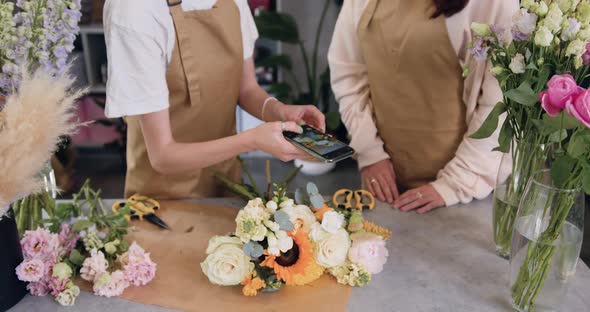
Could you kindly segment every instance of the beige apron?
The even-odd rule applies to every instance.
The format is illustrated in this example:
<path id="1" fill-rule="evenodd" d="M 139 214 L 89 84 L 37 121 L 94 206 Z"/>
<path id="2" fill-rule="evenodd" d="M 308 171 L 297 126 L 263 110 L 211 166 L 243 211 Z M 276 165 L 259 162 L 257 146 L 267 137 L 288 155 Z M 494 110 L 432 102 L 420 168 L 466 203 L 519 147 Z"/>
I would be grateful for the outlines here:
<path id="1" fill-rule="evenodd" d="M 170 94 L 169 101 L 170 122 L 174 139 L 178 142 L 188 143 L 208 141 L 230 136 L 236 133 L 235 111 L 239 96 L 243 65 L 243 51 L 239 9 L 233 0 L 219 0 L 211 10 L 196 10 L 184 12 L 181 7 L 180 1 L 169 4 L 176 32 L 176 42 L 172 58 L 167 70 L 167 82 Z M 138 116 L 127 117 L 128 129 L 126 196 L 136 193 L 163 199 L 218 197 L 224 194 L 222 185 L 205 169 L 184 174 L 162 175 L 156 172 L 150 164 Z M 237 181 L 240 177 L 241 172 L 238 160 L 232 159 L 213 167 Z"/>
<path id="2" fill-rule="evenodd" d="M 413 188 L 434 181 L 438 172 L 452 159 L 467 130 L 466 119 L 466 107 L 462 100 L 463 86 L 462 71 L 455 51 L 449 38 L 444 16 L 429 19 L 435 9 L 432 0 L 371 0 L 360 20 L 358 33 L 363 53 L 367 66 L 374 117 L 380 136 L 384 141 L 386 150 L 392 157 L 399 185 L 403 189 Z"/>

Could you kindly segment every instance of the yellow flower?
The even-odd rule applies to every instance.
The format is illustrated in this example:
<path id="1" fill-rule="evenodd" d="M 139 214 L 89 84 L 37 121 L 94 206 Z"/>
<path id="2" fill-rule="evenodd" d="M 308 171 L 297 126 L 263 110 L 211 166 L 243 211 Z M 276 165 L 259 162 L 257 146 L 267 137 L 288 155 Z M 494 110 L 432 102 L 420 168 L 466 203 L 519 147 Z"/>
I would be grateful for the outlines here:
<path id="1" fill-rule="evenodd" d="M 261 266 L 269 267 L 273 269 L 278 279 L 283 280 L 288 285 L 295 285 L 295 276 L 300 275 L 307 276 L 307 272 L 306 270 L 310 264 L 315 261 L 313 257 L 313 245 L 305 232 L 300 229 L 298 229 L 288 234 L 293 238 L 294 246 L 288 253 L 283 253 L 278 257 L 269 254 L 261 264 Z"/>
<path id="2" fill-rule="evenodd" d="M 243 287 L 242 291 L 245 296 L 256 296 L 258 291 L 259 290 L 265 287 L 266 285 L 264 281 L 258 277 L 255 277 L 251 275 L 247 277 L 240 283 L 245 286 Z"/>
<path id="3" fill-rule="evenodd" d="M 384 239 L 382 240 L 387 240 L 392 236 L 392 232 L 388 229 L 379 226 L 371 222 L 365 220 L 363 224 L 364 224 L 364 230 L 371 233 L 376 234 L 382 237 Z"/>

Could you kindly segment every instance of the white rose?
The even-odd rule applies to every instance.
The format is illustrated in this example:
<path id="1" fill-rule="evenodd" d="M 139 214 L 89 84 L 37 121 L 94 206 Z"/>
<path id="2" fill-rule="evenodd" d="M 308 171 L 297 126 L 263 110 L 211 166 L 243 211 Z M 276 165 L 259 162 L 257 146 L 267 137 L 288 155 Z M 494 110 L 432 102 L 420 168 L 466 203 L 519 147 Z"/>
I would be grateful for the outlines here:
<path id="1" fill-rule="evenodd" d="M 521 74 L 525 72 L 526 70 L 525 59 L 523 55 L 519 53 L 513 57 L 513 58 L 509 66 L 509 67 L 513 73 L 517 74 Z"/>
<path id="2" fill-rule="evenodd" d="M 348 252 L 351 245 L 351 243 L 348 232 L 343 229 L 341 229 L 334 234 L 329 234 L 324 239 L 320 240 L 316 243 L 315 252 L 316 260 L 322 267 L 329 268 L 341 265 L 346 261 Z"/>
<path id="3" fill-rule="evenodd" d="M 582 41 L 576 39 L 569 44 L 566 49 L 566 56 L 576 56 L 578 57 L 582 55 L 586 52 L 586 44 Z"/>
<path id="4" fill-rule="evenodd" d="M 536 45 L 543 47 L 547 47 L 550 46 L 552 41 L 553 41 L 554 37 L 550 30 L 544 26 L 541 26 L 537 31 L 535 35 L 534 41 Z"/>
<path id="5" fill-rule="evenodd" d="M 287 206 L 281 210 L 288 214 L 290 221 L 294 224 L 296 224 L 298 220 L 303 224 L 302 228 L 305 233 L 309 233 L 310 229 L 313 224 L 317 223 L 317 220 L 314 214 L 308 206 L 302 205 L 295 206 Z"/>
<path id="6" fill-rule="evenodd" d="M 244 254 L 242 243 L 238 244 L 231 242 L 233 243 L 222 243 L 209 253 L 206 259 L 201 264 L 201 268 L 203 272 L 208 278 L 211 283 L 224 286 L 238 285 L 242 281 L 254 270 L 254 264 L 250 261 L 250 257 Z"/>
<path id="7" fill-rule="evenodd" d="M 530 36 L 534 31 L 536 29 L 537 17 L 535 14 L 529 13 L 526 9 L 522 9 L 518 11 L 513 15 L 513 30 L 517 33 L 519 33 L 525 36 Z"/>
<path id="8" fill-rule="evenodd" d="M 315 242 L 319 241 L 323 239 L 327 236 L 329 235 L 322 227 L 320 223 L 316 223 L 311 226 L 309 234 L 310 239 L 314 241 Z"/>
<path id="9" fill-rule="evenodd" d="M 240 245 L 242 244 L 241 240 L 237 237 L 221 236 L 214 236 L 209 240 L 207 249 L 206 250 L 206 254 L 210 254 L 214 252 L 220 245 L 227 244 L 231 244 Z"/>
<path id="10" fill-rule="evenodd" d="M 574 18 L 569 18 L 568 20 L 564 21 L 563 30 L 561 34 L 561 39 L 565 41 L 570 41 L 574 39 L 580 30 L 582 25 L 581 23 Z"/>
<path id="11" fill-rule="evenodd" d="M 324 230 L 329 233 L 335 233 L 340 229 L 341 229 L 344 223 L 344 216 L 334 211 L 331 211 L 324 214 L 321 225 Z"/>

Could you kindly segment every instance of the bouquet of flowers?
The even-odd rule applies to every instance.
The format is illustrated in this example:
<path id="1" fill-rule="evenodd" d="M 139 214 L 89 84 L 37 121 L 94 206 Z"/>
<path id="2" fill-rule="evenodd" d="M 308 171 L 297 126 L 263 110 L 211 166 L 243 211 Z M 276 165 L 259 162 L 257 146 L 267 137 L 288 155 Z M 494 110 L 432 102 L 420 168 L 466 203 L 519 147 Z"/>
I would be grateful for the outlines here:
<path id="1" fill-rule="evenodd" d="M 493 65 L 491 72 L 499 80 L 505 99 L 497 104 L 482 126 L 472 137 L 479 138 L 489 137 L 498 127 L 500 116 L 505 114 L 506 118 L 501 127 L 498 151 L 511 152 L 513 157 L 512 179 L 508 183 L 505 201 L 510 204 L 519 203 L 525 191 L 525 186 L 534 173 L 542 166 L 547 157 L 551 162 L 551 176 L 555 189 L 583 189 L 590 194 L 590 101 L 589 92 L 583 88 L 587 78 L 590 60 L 590 2 L 585 0 L 522 0 L 520 4 L 520 9 L 513 17 L 513 24 L 511 30 L 499 25 L 472 24 L 474 40 L 469 50 L 477 61 L 490 60 Z M 513 304 L 520 310 L 534 309 L 536 299 L 545 282 L 555 249 L 554 244 L 558 238 L 575 201 L 576 192 L 565 192 L 546 199 L 547 204 L 544 212 L 546 227 L 535 243 L 530 244 L 518 276 L 512 285 Z M 501 246 L 510 245 L 517 208 L 513 207 L 494 217 L 495 240 Z M 552 205 L 556 207 L 552 217 L 547 214 L 547 207 Z"/>
<path id="2" fill-rule="evenodd" d="M 15 6 L 12 1 L 0 0 L 0 95 L 5 95 L 14 92 L 18 87 L 22 78 L 21 66 L 29 66 L 28 71 L 34 71 L 40 68 L 52 76 L 60 77 L 65 73 L 67 57 L 74 47 L 73 43 L 79 30 L 78 23 L 81 17 L 80 9 L 81 7 L 80 0 L 16 0 L 16 6 L 19 10 L 15 14 Z"/>
<path id="3" fill-rule="evenodd" d="M 313 207 L 286 197 L 285 187 L 275 185 L 274 196 L 266 202 L 260 198 L 252 199 L 237 215 L 235 232 L 230 235 L 212 237 L 209 242 L 206 259 L 201 264 L 202 270 L 211 283 L 224 286 L 243 285 L 242 293 L 247 296 L 255 296 L 260 291 L 274 291 L 285 285 L 305 285 L 318 279 L 326 272 L 334 276 L 339 283 L 354 286 L 363 286 L 369 283 L 373 274 L 381 272 L 388 256 L 384 241 L 392 235 L 389 231 L 363 219 L 360 211 L 333 208 L 323 202 L 323 198 L 313 184 L 308 184 L 307 192 L 297 191 L 302 202 L 309 198 L 317 204 Z"/>
<path id="4" fill-rule="evenodd" d="M 99 199 L 95 196 L 98 192 L 91 189 L 88 180 L 79 193 L 75 195 L 73 203 L 57 206 L 55 215 L 34 231 L 26 231 L 21 241 L 25 260 L 16 268 L 17 277 L 21 280 L 29 283 L 27 288 L 33 296 L 44 296 L 51 294 L 59 304 L 66 306 L 72 306 L 80 292 L 79 287 L 75 285 L 75 278 L 79 276 L 93 284 L 93 290 L 96 295 L 108 297 L 121 295 L 126 288 L 132 285 L 137 286 L 147 285 L 154 277 L 156 272 L 156 265 L 145 251 L 136 243 L 129 244 L 123 237 L 127 232 L 126 216 L 130 213 L 129 209 L 122 209 L 115 215 L 106 215 Z"/>

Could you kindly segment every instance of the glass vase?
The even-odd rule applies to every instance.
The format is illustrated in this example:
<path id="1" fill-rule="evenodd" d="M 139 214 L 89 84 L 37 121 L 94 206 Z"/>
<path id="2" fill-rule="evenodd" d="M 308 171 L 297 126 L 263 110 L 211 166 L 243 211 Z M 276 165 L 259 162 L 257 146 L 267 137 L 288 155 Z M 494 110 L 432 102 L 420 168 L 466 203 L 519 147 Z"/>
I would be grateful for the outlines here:
<path id="1" fill-rule="evenodd" d="M 519 203 L 524 193 L 528 181 L 533 173 L 538 171 L 544 168 L 547 157 L 546 149 L 544 145 L 521 142 L 514 142 L 511 146 L 511 152 L 503 155 L 499 169 L 498 178 L 494 192 L 493 217 L 493 232 L 497 255 L 508 260 L 510 256 L 510 249 L 515 218 L 517 213 Z M 510 173 L 506 179 L 506 173 Z"/>
<path id="2" fill-rule="evenodd" d="M 39 176 L 42 182 L 42 191 L 47 192 L 53 199 L 57 198 L 58 190 L 56 180 L 54 169 L 52 168 L 51 161 L 48 161 L 39 173 Z"/>
<path id="3" fill-rule="evenodd" d="M 516 217 L 511 249 L 510 272 L 510 281 L 512 305 L 516 311 L 557 311 L 566 295 L 570 281 L 574 275 L 581 249 L 583 235 L 584 217 L 584 199 L 583 192 L 575 185 L 569 185 L 572 189 L 562 189 L 554 187 L 549 170 L 543 170 L 533 176 L 528 185 L 519 206 Z"/>

